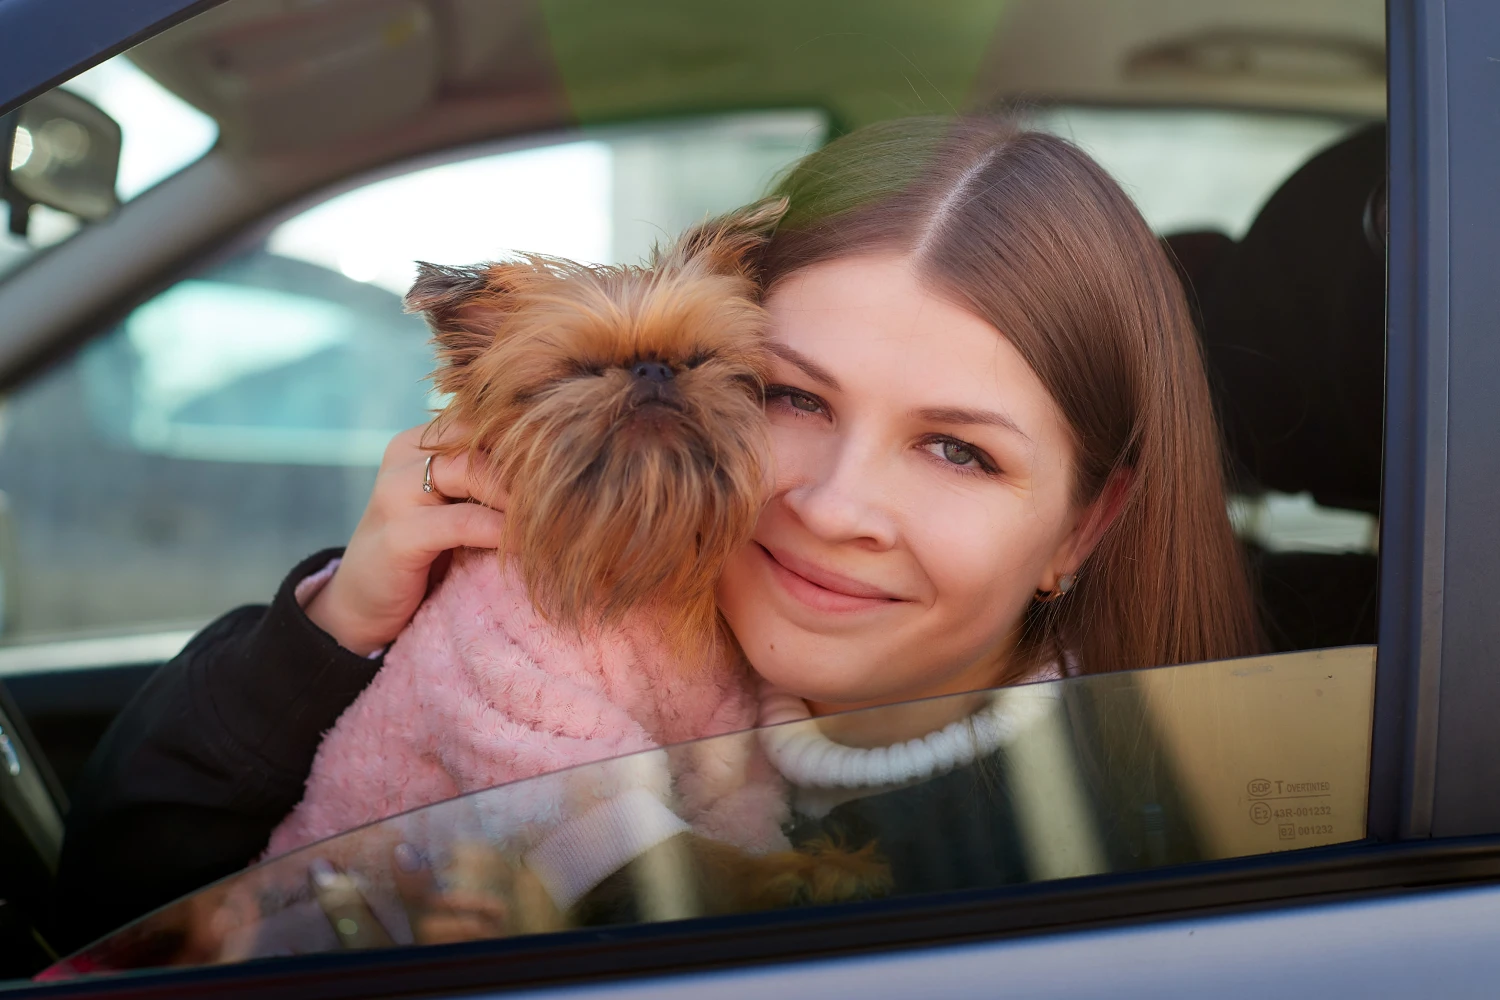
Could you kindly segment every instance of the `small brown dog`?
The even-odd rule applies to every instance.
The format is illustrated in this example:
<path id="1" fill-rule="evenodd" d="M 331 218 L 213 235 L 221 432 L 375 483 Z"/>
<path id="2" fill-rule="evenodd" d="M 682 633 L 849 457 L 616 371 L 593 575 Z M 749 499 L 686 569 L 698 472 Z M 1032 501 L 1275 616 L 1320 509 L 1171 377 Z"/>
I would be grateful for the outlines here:
<path id="1" fill-rule="evenodd" d="M 532 600 L 547 619 L 573 629 L 612 625 L 644 606 L 666 608 L 674 639 L 711 636 L 715 625 L 714 586 L 728 556 L 747 541 L 766 498 L 770 464 L 760 397 L 767 367 L 764 315 L 757 305 L 754 255 L 785 207 L 777 201 L 693 229 L 647 268 L 587 266 L 532 254 L 521 261 L 461 269 L 424 264 L 406 303 L 430 319 L 443 366 L 435 375 L 436 387 L 453 396 L 434 429 L 457 424 L 469 432 L 449 442 L 447 452 L 487 456 L 490 487 L 525 486 L 508 497 L 506 529 Z"/>
<path id="2" fill-rule="evenodd" d="M 610 871 L 589 871 L 590 861 L 642 851 L 680 858 L 701 884 L 696 911 L 876 895 L 889 883 L 885 866 L 869 852 L 790 851 L 781 827 L 789 812 L 784 784 L 752 738 L 673 746 L 754 727 L 758 708 L 750 671 L 716 612 L 713 592 L 726 559 L 749 539 L 771 487 L 772 470 L 762 396 L 770 354 L 755 261 L 785 206 L 770 202 L 696 227 L 644 268 L 590 266 L 538 256 L 466 269 L 422 265 L 407 306 L 427 316 L 442 363 L 434 382 L 451 399 L 437 421 L 448 451 L 467 454 L 479 496 L 505 496 L 505 554 L 462 552 L 390 649 L 381 672 L 327 735 L 315 759 L 305 798 L 271 837 L 272 856 L 416 807 L 554 771 L 559 794 L 490 794 L 489 836 L 525 858 L 563 912 L 577 905 Z M 654 830 L 631 846 L 577 843 L 580 829 Z M 653 777 L 638 767 L 577 766 L 671 746 Z M 361 865 L 372 869 L 390 857 L 372 830 Z"/>

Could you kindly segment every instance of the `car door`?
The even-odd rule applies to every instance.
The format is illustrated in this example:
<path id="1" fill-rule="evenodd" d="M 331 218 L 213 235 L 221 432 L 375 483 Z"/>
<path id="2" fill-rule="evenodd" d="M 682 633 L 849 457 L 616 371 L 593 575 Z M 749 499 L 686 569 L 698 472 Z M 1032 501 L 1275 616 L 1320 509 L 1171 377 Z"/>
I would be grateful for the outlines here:
<path id="1" fill-rule="evenodd" d="M 1500 298 L 1492 273 L 1500 211 L 1489 181 L 1500 168 L 1500 136 L 1486 116 L 1500 92 L 1491 52 L 1500 33 L 1500 13 L 1475 0 L 1391 2 L 1388 14 L 1389 150 L 1383 483 L 1379 505 L 1380 600 L 1378 662 L 1373 674 L 1364 836 L 1307 852 L 1218 861 L 1207 867 L 1163 867 L 1126 879 L 1107 873 L 1032 887 L 926 898 L 879 910 L 855 907 L 816 915 L 746 917 L 721 932 L 695 926 L 645 928 L 622 943 L 604 935 L 538 946 L 526 962 L 474 948 L 442 957 L 397 953 L 339 965 L 313 961 L 157 980 L 161 988 L 309 987 L 312 977 L 345 968 L 348 995 L 397 989 L 545 983 L 584 974 L 632 978 L 718 963 L 737 970 L 636 985 L 657 995 L 670 988 L 825 990 L 907 991 L 937 975 L 972 984 L 999 967 L 1017 970 L 1015 983 L 1064 995 L 1087 995 L 1092 968 L 1106 967 L 1115 986 L 1187 995 L 1191 986 L 1264 991 L 1265 980 L 1209 964 L 1217 946 L 1183 939 L 1228 942 L 1259 956 L 1286 955 L 1293 971 L 1387 990 L 1406 980 L 1384 977 L 1393 953 L 1460 989 L 1488 969 L 1488 949 L 1471 936 L 1447 934 L 1463 948 L 1423 949 L 1449 928 L 1483 922 L 1494 912 L 1492 898 L 1455 890 L 1399 900 L 1393 893 L 1494 878 L 1500 801 L 1494 794 L 1499 736 L 1487 722 L 1500 698 L 1491 660 L 1500 638 L 1491 595 L 1500 542 L 1491 524 L 1500 471 L 1491 380 L 1500 363 L 1491 321 Z M 67 30 L 55 32 L 64 42 L 6 62 L 0 93 L 7 109 L 59 78 L 200 5 L 119 5 L 88 42 Z M 258 243 L 241 244 L 196 280 L 252 289 Z M 0 6 L 4 37 L 48 38 L 43 4 Z M 1319 952 L 1316 943 L 1332 926 L 1363 935 L 1360 948 Z M 35 367 L 36 344 L 10 345 L 14 386 Z M 131 660 L 97 646 L 75 651 L 72 666 Z M 1258 907 L 1261 916 L 1212 920 L 1204 914 L 1232 905 Z M 1078 928 L 1103 921 L 1133 923 L 1113 936 Z M 1296 741 L 1298 732 L 1267 715 L 1279 741 Z M 1352 903 L 1308 909 L 1333 894 L 1356 896 Z M 9 475 L 22 476 L 45 459 L 39 450 Z M 888 955 L 848 957 L 877 943 Z M 314 298 L 338 301 L 336 280 Z M 741 971 L 748 962 L 779 964 L 756 973 Z M 243 407 L 264 414 L 263 396 Z M 1260 797 L 1244 788 L 1245 811 Z M 957 949 L 956 938 L 987 940 Z"/>

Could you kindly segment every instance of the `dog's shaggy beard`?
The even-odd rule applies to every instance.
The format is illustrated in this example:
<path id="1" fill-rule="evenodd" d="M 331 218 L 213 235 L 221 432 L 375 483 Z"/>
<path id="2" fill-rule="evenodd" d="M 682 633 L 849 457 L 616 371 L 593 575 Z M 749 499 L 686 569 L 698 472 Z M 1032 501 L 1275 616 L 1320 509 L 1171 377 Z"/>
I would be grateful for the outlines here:
<path id="1" fill-rule="evenodd" d="M 565 380 L 530 398 L 492 449 L 494 474 L 501 483 L 527 483 L 529 488 L 511 494 L 506 509 L 506 551 L 516 554 L 519 571 L 539 612 L 554 624 L 584 633 L 618 623 L 638 607 L 654 612 L 669 641 L 689 655 L 702 654 L 722 636 L 714 600 L 716 580 L 730 554 L 749 541 L 770 486 L 770 453 L 753 373 L 728 361 L 712 358 L 678 376 L 660 399 L 644 398 L 639 384 L 622 368 Z"/>

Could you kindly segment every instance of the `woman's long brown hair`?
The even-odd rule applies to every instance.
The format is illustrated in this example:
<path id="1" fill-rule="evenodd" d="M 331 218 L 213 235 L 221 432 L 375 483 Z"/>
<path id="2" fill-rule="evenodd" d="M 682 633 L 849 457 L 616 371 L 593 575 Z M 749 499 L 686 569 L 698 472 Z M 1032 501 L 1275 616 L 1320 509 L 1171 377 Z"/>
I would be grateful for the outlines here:
<path id="1" fill-rule="evenodd" d="M 1081 511 L 1098 500 L 1112 481 L 1125 490 L 1120 512 L 1079 571 L 1074 589 L 1058 600 L 1031 606 L 1004 679 L 1016 679 L 1046 660 L 1065 657 L 1087 673 L 1224 658 L 1256 652 L 1258 640 L 1245 566 L 1227 517 L 1221 444 L 1197 338 L 1180 283 L 1156 238 L 1121 188 L 1087 155 L 1060 138 L 996 119 L 914 118 L 879 124 L 849 134 L 799 162 L 776 188 L 790 206 L 760 262 L 764 289 L 800 269 L 831 259 L 884 252 L 908 255 L 929 288 L 992 324 L 1019 350 L 1058 405 L 1071 429 L 1076 451 L 1072 499 Z"/>

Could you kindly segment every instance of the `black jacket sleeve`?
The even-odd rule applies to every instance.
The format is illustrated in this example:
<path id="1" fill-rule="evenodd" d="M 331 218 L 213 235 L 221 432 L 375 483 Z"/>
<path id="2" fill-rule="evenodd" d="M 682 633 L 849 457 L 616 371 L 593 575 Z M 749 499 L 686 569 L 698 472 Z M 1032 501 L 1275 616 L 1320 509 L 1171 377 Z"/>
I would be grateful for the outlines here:
<path id="1" fill-rule="evenodd" d="M 60 948 L 72 950 L 160 905 L 248 865 L 264 850 L 273 829 L 300 799 L 321 737 L 373 678 L 381 662 L 346 651 L 307 618 L 293 596 L 296 583 L 326 565 L 340 550 L 328 550 L 308 558 L 290 573 L 269 606 L 247 606 L 229 612 L 199 633 L 179 655 L 158 670 L 116 719 L 93 754 L 73 796 L 58 874 L 52 936 Z"/>

